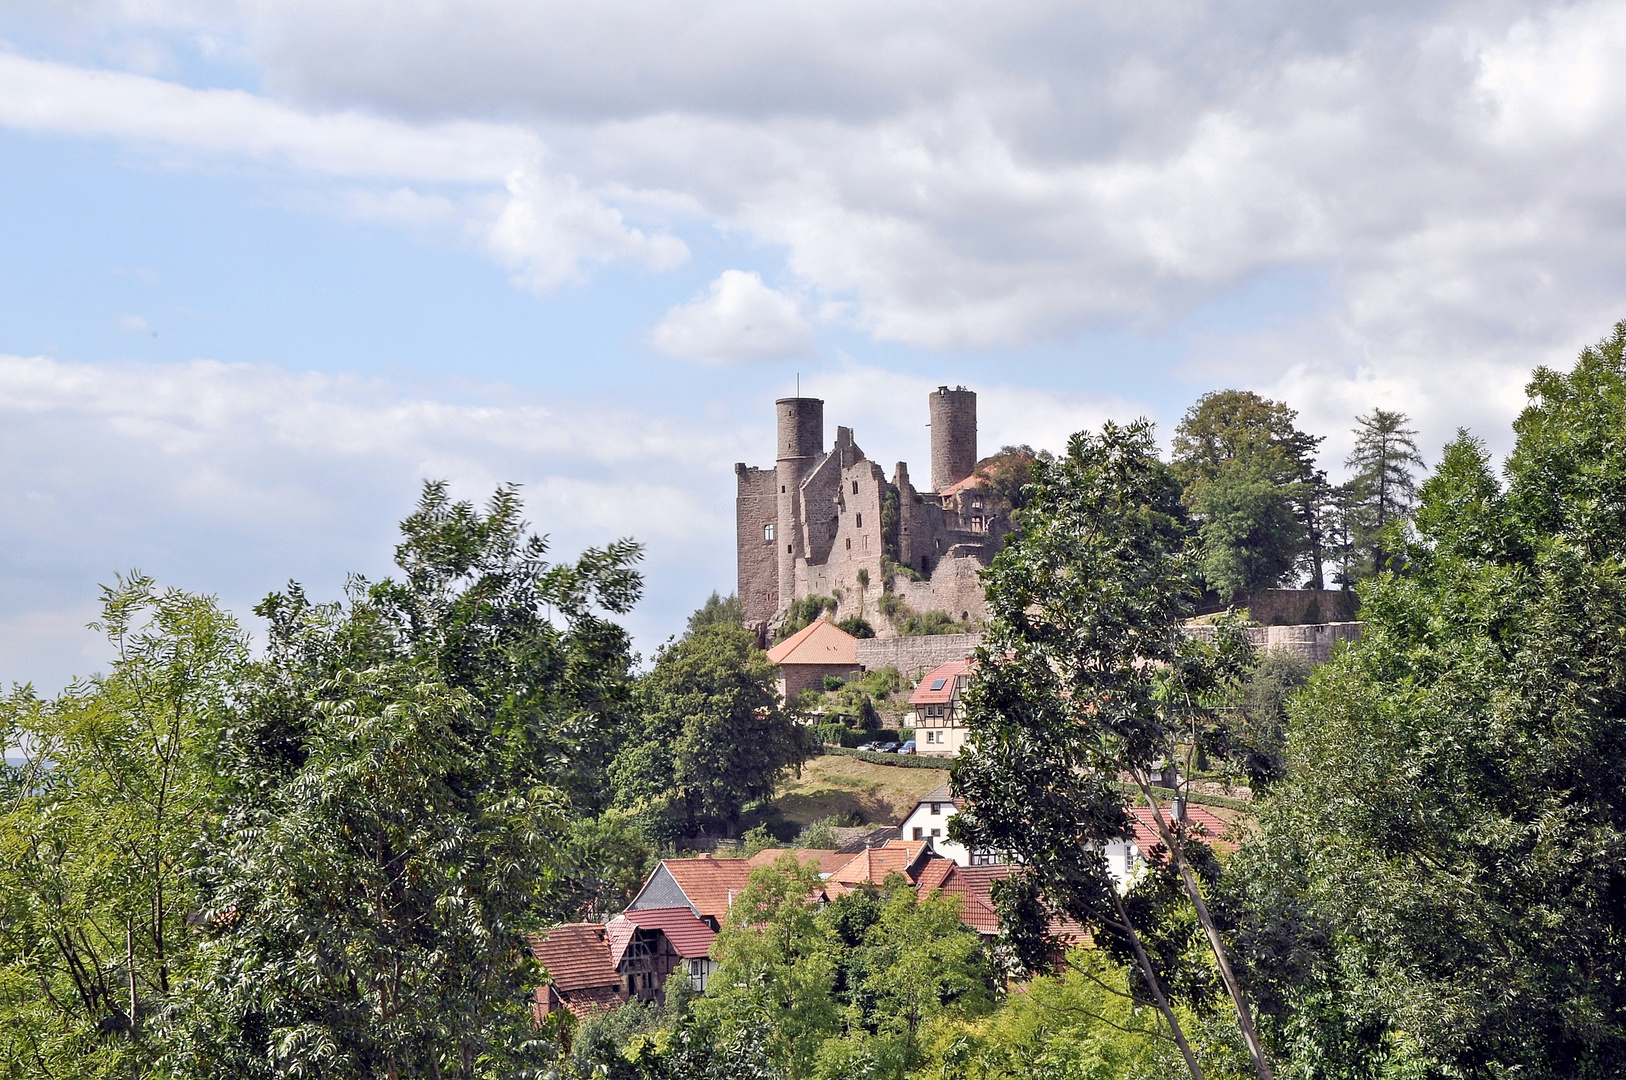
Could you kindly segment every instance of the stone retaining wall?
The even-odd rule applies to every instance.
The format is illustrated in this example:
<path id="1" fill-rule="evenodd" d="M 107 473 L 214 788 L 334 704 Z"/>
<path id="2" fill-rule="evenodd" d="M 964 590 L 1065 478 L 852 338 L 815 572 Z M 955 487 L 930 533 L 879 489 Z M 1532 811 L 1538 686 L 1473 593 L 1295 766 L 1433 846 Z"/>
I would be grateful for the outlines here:
<path id="1" fill-rule="evenodd" d="M 1329 661 L 1334 644 L 1341 641 L 1353 642 L 1359 639 L 1363 624 L 1358 621 L 1298 625 L 1247 627 L 1244 631 L 1257 650 L 1263 651 L 1280 650 L 1294 653 L 1317 665 Z M 1185 631 L 1190 637 L 1211 641 L 1217 631 L 1213 626 L 1188 626 Z"/>
<path id="2" fill-rule="evenodd" d="M 983 639 L 981 633 L 861 639 L 857 643 L 857 661 L 865 670 L 875 670 L 894 665 L 906 678 L 915 678 L 945 663 L 967 658 Z"/>

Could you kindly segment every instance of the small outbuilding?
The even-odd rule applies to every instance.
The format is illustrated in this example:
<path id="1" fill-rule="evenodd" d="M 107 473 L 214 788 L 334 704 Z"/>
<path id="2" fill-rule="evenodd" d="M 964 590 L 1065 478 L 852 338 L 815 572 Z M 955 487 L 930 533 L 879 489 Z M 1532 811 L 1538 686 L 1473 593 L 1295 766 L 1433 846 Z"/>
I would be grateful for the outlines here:
<path id="1" fill-rule="evenodd" d="M 778 686 L 783 699 L 788 702 L 795 694 L 808 687 L 822 688 L 825 676 L 834 675 L 846 679 L 856 676 L 861 670 L 857 657 L 857 639 L 826 618 L 820 618 L 768 651 L 767 656 L 780 670 Z"/>

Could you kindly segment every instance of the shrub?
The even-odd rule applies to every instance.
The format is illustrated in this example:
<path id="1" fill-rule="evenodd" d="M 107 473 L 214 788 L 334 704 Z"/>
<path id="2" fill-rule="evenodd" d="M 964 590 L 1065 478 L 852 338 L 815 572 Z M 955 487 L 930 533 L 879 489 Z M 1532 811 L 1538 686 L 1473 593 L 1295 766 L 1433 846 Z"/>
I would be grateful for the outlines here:
<path id="1" fill-rule="evenodd" d="M 908 615 L 899 628 L 899 633 L 903 636 L 930 636 L 968 632 L 971 628 L 969 623 L 960 623 L 946 612 L 935 609 Z"/>
<path id="2" fill-rule="evenodd" d="M 851 616 L 837 623 L 839 628 L 857 638 L 867 639 L 876 637 L 872 624 L 860 616 Z"/>
<path id="3" fill-rule="evenodd" d="M 823 686 L 825 691 L 832 692 L 842 689 L 846 684 L 845 680 L 840 676 L 827 674 L 823 678 Z"/>

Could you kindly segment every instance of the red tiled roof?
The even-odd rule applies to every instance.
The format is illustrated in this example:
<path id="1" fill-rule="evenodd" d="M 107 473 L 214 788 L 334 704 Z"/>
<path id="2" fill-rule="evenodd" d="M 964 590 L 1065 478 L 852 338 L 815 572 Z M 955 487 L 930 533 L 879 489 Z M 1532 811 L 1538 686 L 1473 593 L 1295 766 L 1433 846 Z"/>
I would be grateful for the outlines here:
<path id="1" fill-rule="evenodd" d="M 716 934 L 707 923 L 697 918 L 688 907 L 641 909 L 625 912 L 609 922 L 609 931 L 612 936 L 616 934 L 618 924 L 625 924 L 629 929 L 634 926 L 646 930 L 658 930 L 663 933 L 679 955 L 685 959 L 706 958 Z"/>
<path id="2" fill-rule="evenodd" d="M 913 880 L 918 871 L 917 865 L 928 851 L 929 845 L 924 841 L 892 840 L 877 848 L 870 848 L 855 855 L 829 878 L 831 885 L 851 887 L 863 883 L 881 884 L 890 873 L 901 872 Z"/>
<path id="3" fill-rule="evenodd" d="M 920 680 L 910 698 L 910 704 L 914 705 L 947 703 L 951 701 L 955 690 L 956 678 L 971 671 L 972 662 L 968 659 L 949 662 L 924 675 Z"/>
<path id="4" fill-rule="evenodd" d="M 1231 825 L 1209 808 L 1188 803 L 1186 809 L 1186 821 L 1192 826 L 1201 826 L 1201 838 L 1219 851 L 1234 851 L 1238 845 L 1225 838 L 1231 833 Z M 1148 807 L 1133 807 L 1129 810 L 1132 820 L 1132 839 L 1143 856 L 1148 856 L 1154 847 L 1161 842 Z M 1170 807 L 1160 806 L 1165 820 L 1169 821 Z"/>
<path id="5" fill-rule="evenodd" d="M 921 868 L 917 880 L 917 886 L 923 892 L 939 889 L 952 874 L 956 865 L 953 860 L 935 856 L 928 858 Z"/>
<path id="6" fill-rule="evenodd" d="M 744 890 L 752 867 L 745 859 L 717 859 L 706 855 L 698 858 L 664 860 L 663 864 L 699 914 L 716 918 L 720 924 L 725 921 L 734 897 Z"/>
<path id="7" fill-rule="evenodd" d="M 991 935 L 999 933 L 999 921 L 991 893 L 993 882 L 1007 878 L 1021 868 L 1008 864 L 967 867 L 953 865 L 938 889 L 946 895 L 960 895 L 962 902 L 961 918 L 964 923 L 981 933 Z M 1048 932 L 1068 945 L 1091 943 L 1091 937 L 1081 924 L 1068 917 L 1053 914 L 1048 927 Z"/>
<path id="8" fill-rule="evenodd" d="M 788 852 L 794 854 L 799 864 L 817 863 L 820 874 L 829 874 L 834 872 L 853 858 L 853 853 L 822 849 L 790 849 L 768 848 L 746 860 L 754 868 L 772 865 L 782 856 Z"/>
<path id="9" fill-rule="evenodd" d="M 857 639 L 822 617 L 767 652 L 768 660 L 779 665 L 844 665 L 857 666 Z"/>
<path id="10" fill-rule="evenodd" d="M 600 924 L 579 923 L 556 926 L 527 936 L 532 953 L 547 971 L 553 986 L 564 995 L 594 987 L 620 988 L 621 981 L 611 960 L 605 929 Z"/>

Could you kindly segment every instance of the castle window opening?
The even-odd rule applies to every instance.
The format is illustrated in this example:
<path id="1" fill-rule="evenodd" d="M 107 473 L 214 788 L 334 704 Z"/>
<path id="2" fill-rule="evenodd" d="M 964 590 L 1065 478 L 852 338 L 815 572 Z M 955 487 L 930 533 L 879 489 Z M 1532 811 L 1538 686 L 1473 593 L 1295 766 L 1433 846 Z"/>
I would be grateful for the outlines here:
<path id="1" fill-rule="evenodd" d="M 855 523 L 857 528 L 862 528 L 862 514 L 858 512 L 855 516 Z"/>
<path id="2" fill-rule="evenodd" d="M 859 494 L 859 482 L 855 479 L 852 483 L 852 494 Z"/>
<path id="3" fill-rule="evenodd" d="M 793 553 L 793 548 L 791 545 L 787 545 L 787 553 Z"/>
<path id="4" fill-rule="evenodd" d="M 851 537 L 845 539 L 845 544 L 846 550 L 851 550 Z"/>
<path id="5" fill-rule="evenodd" d="M 786 493 L 786 486 L 782 484 L 781 489 L 781 493 Z"/>
<path id="6" fill-rule="evenodd" d="M 921 555 L 921 569 L 922 573 L 929 573 L 929 557 L 926 555 Z"/>
<path id="7" fill-rule="evenodd" d="M 763 526 L 763 536 L 765 541 L 773 541 L 775 538 L 775 527 L 774 523 L 765 523 Z"/>

